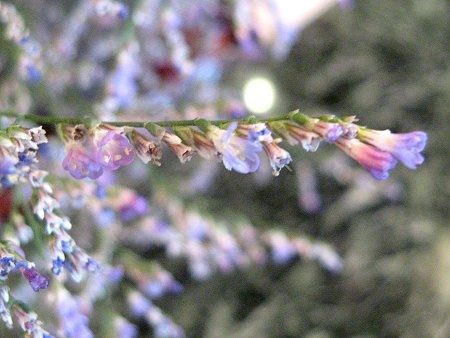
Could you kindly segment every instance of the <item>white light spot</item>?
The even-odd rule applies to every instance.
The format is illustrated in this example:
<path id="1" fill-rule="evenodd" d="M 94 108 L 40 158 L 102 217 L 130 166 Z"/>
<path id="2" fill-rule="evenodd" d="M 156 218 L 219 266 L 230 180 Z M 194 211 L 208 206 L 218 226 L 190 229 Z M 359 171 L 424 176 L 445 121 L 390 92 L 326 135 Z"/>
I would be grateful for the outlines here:
<path id="1" fill-rule="evenodd" d="M 259 114 L 268 112 L 273 106 L 275 102 L 276 91 L 275 87 L 271 81 L 266 78 L 260 77 L 256 77 L 251 79 L 244 85 L 243 92 L 243 97 L 244 103 L 248 110 L 255 114 Z"/>

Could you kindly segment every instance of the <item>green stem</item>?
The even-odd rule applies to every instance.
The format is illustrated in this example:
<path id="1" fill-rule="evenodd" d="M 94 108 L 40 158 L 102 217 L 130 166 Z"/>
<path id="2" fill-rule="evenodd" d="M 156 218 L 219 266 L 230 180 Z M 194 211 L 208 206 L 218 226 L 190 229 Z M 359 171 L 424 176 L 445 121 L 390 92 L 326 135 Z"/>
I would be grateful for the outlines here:
<path id="1" fill-rule="evenodd" d="M 62 117 L 44 116 L 32 114 L 20 115 L 11 111 L 0 111 L 0 116 L 11 117 L 15 118 L 18 120 L 25 120 L 40 124 L 49 124 L 53 125 L 62 124 L 68 124 L 72 125 L 81 124 L 86 124 L 87 118 L 68 118 Z M 212 125 L 218 126 L 236 121 L 242 123 L 252 124 L 260 122 L 266 123 L 278 121 L 291 120 L 295 114 L 289 113 L 276 117 L 259 119 L 254 117 L 239 119 L 211 120 L 207 121 Z M 162 127 L 191 126 L 196 126 L 198 123 L 198 119 L 192 119 L 190 120 L 179 120 L 157 121 L 151 122 Z M 139 127 L 146 128 L 150 122 L 119 121 L 121 122 L 114 121 L 107 121 L 101 123 L 117 126 Z"/>

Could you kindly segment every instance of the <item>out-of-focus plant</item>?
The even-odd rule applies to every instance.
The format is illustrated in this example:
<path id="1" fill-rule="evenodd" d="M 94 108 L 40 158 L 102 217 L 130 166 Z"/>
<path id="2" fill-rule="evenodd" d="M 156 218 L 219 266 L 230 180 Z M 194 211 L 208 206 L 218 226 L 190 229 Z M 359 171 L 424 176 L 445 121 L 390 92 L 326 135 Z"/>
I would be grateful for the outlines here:
<path id="1" fill-rule="evenodd" d="M 184 202 L 174 191 L 199 190 L 214 178 L 215 164 L 222 162 L 226 169 L 246 174 L 258 171 L 262 161 L 268 161 L 274 177 L 290 165 L 298 167 L 303 207 L 312 212 L 321 204 L 308 163 L 295 164 L 282 142 L 314 153 L 322 142 L 333 144 L 358 163 L 378 180 L 386 180 L 399 161 L 412 170 L 423 164 L 427 133 L 420 131 L 399 134 L 371 129 L 358 124 L 355 116 L 339 117 L 333 114 L 310 116 L 297 110 L 283 115 L 264 117 L 247 116 L 239 97 L 232 89 L 222 86 L 221 77 L 236 62 L 258 62 L 268 57 L 281 58 L 294 39 L 299 23 L 287 20 L 283 2 L 255 1 L 136 1 L 129 4 L 106 0 L 85 0 L 71 4 L 38 0 L 31 2 L 0 2 L 1 41 L 0 72 L 2 77 L 0 92 L 0 172 L 2 215 L 2 235 L 0 245 L 0 315 L 8 329 L 15 325 L 32 337 L 81 337 L 104 336 L 135 337 L 139 330 L 132 322 L 144 318 L 157 337 L 182 337 L 185 333 L 153 301 L 167 294 L 183 292 L 183 286 L 158 260 L 143 254 L 152 247 L 162 249 L 169 258 L 184 258 L 192 278 L 203 280 L 218 272 L 222 273 L 270 262 L 283 264 L 299 257 L 316 261 L 332 273 L 339 273 L 343 264 L 338 254 L 329 246 L 295 233 L 285 233 L 275 228 L 266 230 L 237 215 L 235 219 L 219 219 Z M 189 180 L 172 182 L 164 173 L 171 162 L 168 151 L 173 152 L 180 162 L 190 164 Z M 120 297 L 122 304 L 110 307 L 104 321 L 91 325 L 89 318 L 101 316 L 95 312 L 97 303 Z M 16 277 L 21 274 L 33 291 L 45 296 L 36 301 L 20 288 L 21 300 L 13 296 L 21 284 Z M 33 309 L 52 319 L 43 323 L 24 301 L 37 304 Z M 206 166 L 191 164 L 198 159 L 210 161 Z M 338 166 L 329 171 L 339 176 Z"/>

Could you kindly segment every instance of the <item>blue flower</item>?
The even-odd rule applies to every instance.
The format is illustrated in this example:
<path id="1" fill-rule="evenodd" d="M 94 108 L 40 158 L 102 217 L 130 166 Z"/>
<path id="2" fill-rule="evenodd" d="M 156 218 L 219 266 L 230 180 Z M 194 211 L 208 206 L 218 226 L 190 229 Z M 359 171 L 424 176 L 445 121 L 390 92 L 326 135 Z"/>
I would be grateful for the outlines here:
<path id="1" fill-rule="evenodd" d="M 215 126 L 211 126 L 208 132 L 208 136 L 212 141 L 222 159 L 224 165 L 226 169 L 236 171 L 243 174 L 254 172 L 259 168 L 260 162 L 258 153 L 262 151 L 262 146 L 258 138 L 251 137 L 243 138 L 236 135 L 235 131 L 238 126 L 238 122 L 232 122 L 226 131 Z"/>

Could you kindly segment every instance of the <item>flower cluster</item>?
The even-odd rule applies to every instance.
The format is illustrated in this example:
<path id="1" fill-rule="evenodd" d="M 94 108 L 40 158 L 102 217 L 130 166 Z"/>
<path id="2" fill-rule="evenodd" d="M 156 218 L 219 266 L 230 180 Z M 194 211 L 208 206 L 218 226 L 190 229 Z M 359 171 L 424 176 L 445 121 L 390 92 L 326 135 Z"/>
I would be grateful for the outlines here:
<path id="1" fill-rule="evenodd" d="M 128 139 L 124 134 L 123 128 L 117 128 L 107 125 L 103 125 L 93 128 L 89 131 L 82 125 L 78 125 L 73 127 L 67 126 L 63 126 L 64 130 L 64 135 L 68 140 L 66 144 L 66 150 L 67 154 L 62 163 L 64 169 L 68 171 L 74 178 L 79 179 L 88 177 L 92 179 L 96 179 L 102 175 L 104 170 L 115 170 L 124 165 L 130 164 L 134 158 L 134 152 Z"/>
<path id="2" fill-rule="evenodd" d="M 20 182 L 25 182 L 29 177 L 33 166 L 37 163 L 36 156 L 36 152 L 40 144 L 47 142 L 45 135 L 45 131 L 41 127 L 37 128 L 27 129 L 17 126 L 11 126 L 6 129 L 0 131 L 0 182 L 2 187 L 10 187 Z"/>
<path id="3" fill-rule="evenodd" d="M 223 162 L 226 169 L 245 174 L 257 171 L 260 165 L 260 153 L 264 151 L 269 160 L 275 176 L 293 160 L 288 151 L 279 146 L 280 141 L 285 140 L 292 145 L 301 144 L 306 151 L 315 151 L 322 140 L 336 145 L 365 168 L 377 179 L 386 179 L 399 160 L 411 169 L 416 169 L 418 165 L 422 164 L 424 159 L 421 153 L 425 147 L 428 135 L 424 132 L 415 132 L 403 134 L 394 134 L 389 131 L 377 131 L 358 126 L 353 116 L 341 119 L 329 114 L 315 119 L 297 111 L 289 114 L 283 119 L 265 123 L 261 122 L 249 124 L 244 121 L 223 122 L 224 129 L 205 120 L 198 120 L 194 122 L 199 127 L 173 127 L 175 134 L 167 129 L 152 123 L 148 124 L 153 136 L 145 130 L 139 131 L 129 127 L 113 127 L 103 123 L 89 131 L 83 126 L 65 126 L 66 150 L 67 154 L 63 162 L 63 167 L 74 177 L 78 179 L 88 177 L 96 180 L 105 170 L 114 170 L 131 163 L 135 152 L 144 163 L 152 162 L 159 166 L 162 155 L 161 143 L 166 143 L 183 164 L 196 153 L 206 159 L 215 158 Z M 279 135 L 274 139 L 273 134 Z"/>

